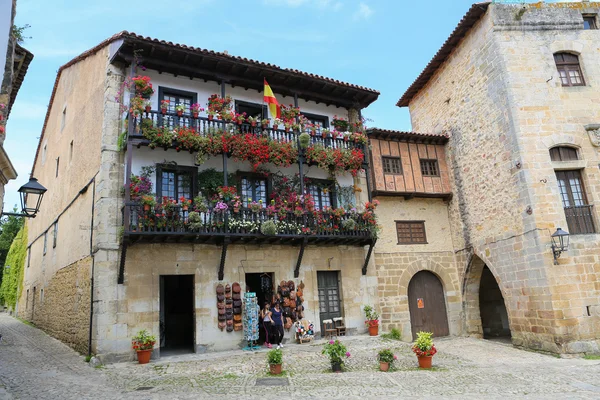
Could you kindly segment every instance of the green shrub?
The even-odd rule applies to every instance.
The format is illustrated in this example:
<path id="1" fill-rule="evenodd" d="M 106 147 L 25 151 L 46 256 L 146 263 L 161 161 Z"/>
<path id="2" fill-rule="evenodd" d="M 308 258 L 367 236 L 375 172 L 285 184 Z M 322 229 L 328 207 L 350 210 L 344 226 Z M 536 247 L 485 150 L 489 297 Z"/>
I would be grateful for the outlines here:
<path id="1" fill-rule="evenodd" d="M 27 251 L 27 227 L 23 226 L 11 244 L 4 266 L 0 267 L 10 266 L 10 268 L 5 270 L 0 288 L 0 304 L 5 304 L 14 309 L 18 298 L 18 292 L 22 284 L 24 267 Z"/>
<path id="2" fill-rule="evenodd" d="M 392 328 L 389 332 L 382 335 L 381 336 L 386 339 L 401 340 L 401 332 L 400 330 L 396 328 Z"/>
<path id="3" fill-rule="evenodd" d="M 272 349 L 274 350 L 270 350 L 267 354 L 267 361 L 269 365 L 277 365 L 282 364 L 283 357 L 283 353 L 281 349 Z"/>
<path id="4" fill-rule="evenodd" d="M 301 148 L 304 149 L 308 148 L 308 147 L 310 143 L 310 135 L 307 133 L 305 132 L 299 135 L 299 143 Z"/>
<path id="5" fill-rule="evenodd" d="M 388 363 L 392 364 L 396 358 L 396 357 L 390 349 L 385 349 L 378 352 L 378 361 Z"/>
<path id="6" fill-rule="evenodd" d="M 268 236 L 272 236 L 277 234 L 277 228 L 274 221 L 270 220 L 268 221 L 267 221 L 262 224 L 260 229 L 262 234 Z"/>

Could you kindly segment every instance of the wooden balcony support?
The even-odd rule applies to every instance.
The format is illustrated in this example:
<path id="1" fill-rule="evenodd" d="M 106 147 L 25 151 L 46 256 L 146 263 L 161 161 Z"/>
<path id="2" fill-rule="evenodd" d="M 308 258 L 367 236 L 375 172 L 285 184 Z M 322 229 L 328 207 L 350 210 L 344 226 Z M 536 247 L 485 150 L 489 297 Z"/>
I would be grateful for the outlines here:
<path id="1" fill-rule="evenodd" d="M 127 252 L 128 242 L 125 235 L 124 234 L 121 249 L 121 254 L 119 267 L 118 280 L 118 284 L 123 284 L 124 282 L 124 271 L 126 259 Z"/>
<path id="2" fill-rule="evenodd" d="M 226 259 L 227 251 L 228 246 L 231 240 L 229 236 L 226 236 L 223 241 L 222 247 L 222 251 L 219 268 L 218 273 L 218 280 L 221 281 L 224 279 L 224 268 Z"/>
<path id="3" fill-rule="evenodd" d="M 376 243 L 376 239 L 370 243 L 369 247 L 362 270 L 362 275 L 366 275 L 368 266 L 372 253 L 373 250 Z"/>
<path id="4" fill-rule="evenodd" d="M 305 248 L 308 242 L 308 238 L 305 237 L 302 241 L 296 265 L 294 272 L 294 278 L 298 278 L 299 276 L 299 272 Z"/>

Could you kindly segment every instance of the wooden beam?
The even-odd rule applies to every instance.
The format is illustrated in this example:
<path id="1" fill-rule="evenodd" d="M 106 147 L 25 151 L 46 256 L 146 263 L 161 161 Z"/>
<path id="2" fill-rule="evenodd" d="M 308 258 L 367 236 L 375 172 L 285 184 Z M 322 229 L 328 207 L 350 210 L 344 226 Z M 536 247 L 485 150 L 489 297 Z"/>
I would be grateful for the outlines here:
<path id="1" fill-rule="evenodd" d="M 222 246 L 222 251 L 219 268 L 218 273 L 218 280 L 221 281 L 224 279 L 224 268 L 226 259 L 228 244 L 229 246 L 230 239 L 227 235 L 224 239 Z"/>
<path id="2" fill-rule="evenodd" d="M 376 242 L 376 239 L 374 239 L 371 243 L 366 257 L 365 260 L 362 270 L 362 275 L 366 275 L 368 266 L 372 253 L 374 247 Z"/>

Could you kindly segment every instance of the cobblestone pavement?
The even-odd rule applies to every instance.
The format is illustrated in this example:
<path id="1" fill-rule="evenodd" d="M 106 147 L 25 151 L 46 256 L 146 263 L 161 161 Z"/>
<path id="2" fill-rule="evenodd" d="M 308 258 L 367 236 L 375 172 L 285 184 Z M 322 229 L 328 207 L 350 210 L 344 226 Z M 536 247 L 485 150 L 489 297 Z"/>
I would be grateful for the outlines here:
<path id="1" fill-rule="evenodd" d="M 364 336 L 342 338 L 352 355 L 347 361 L 346 373 L 336 374 L 328 372 L 328 362 L 320 353 L 323 341 L 311 344 L 286 345 L 284 349 L 284 365 L 285 377 L 270 381 L 268 386 L 260 385 L 263 378 L 268 378 L 264 349 L 253 353 L 239 351 L 165 357 L 144 366 L 133 362 L 114 364 L 98 369 L 89 367 L 79 355 L 63 344 L 40 331 L 0 312 L 0 332 L 5 337 L 0 346 L 0 399 L 122 399 L 271 398 L 434 398 L 462 399 L 467 398 L 504 399 L 508 398 L 545 399 L 600 399 L 600 360 L 566 359 L 516 349 L 508 344 L 465 338 L 438 339 L 437 344 L 439 352 L 434 358 L 434 371 L 419 370 L 409 344 Z M 393 372 L 379 373 L 376 352 L 387 347 L 399 355 Z"/>

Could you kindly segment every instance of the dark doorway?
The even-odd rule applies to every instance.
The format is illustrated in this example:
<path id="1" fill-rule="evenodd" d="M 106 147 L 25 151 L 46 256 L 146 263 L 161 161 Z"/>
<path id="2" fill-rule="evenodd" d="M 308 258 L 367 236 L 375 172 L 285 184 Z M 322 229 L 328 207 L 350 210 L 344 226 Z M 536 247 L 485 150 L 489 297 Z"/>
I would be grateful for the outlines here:
<path id="1" fill-rule="evenodd" d="M 246 283 L 246 291 L 256 293 L 258 304 L 261 310 L 263 309 L 266 302 L 271 303 L 274 291 L 273 280 L 273 273 L 245 273 Z M 259 327 L 260 325 L 258 344 L 264 343 L 266 338 L 264 329 L 262 329 L 262 318 L 259 317 Z"/>
<path id="2" fill-rule="evenodd" d="M 484 339 L 506 337 L 510 338 L 511 334 L 506 307 L 504 301 L 501 291 L 492 273 L 486 265 L 482 273 L 479 293 L 480 311 Z"/>
<path id="3" fill-rule="evenodd" d="M 169 275 L 167 276 L 160 276 L 160 337 L 161 355 L 167 355 L 194 352 L 195 323 L 194 312 L 194 275 Z"/>
<path id="4" fill-rule="evenodd" d="M 339 286 L 339 271 L 318 271 L 317 274 L 319 301 L 319 306 L 321 326 L 321 336 L 324 333 L 323 320 L 331 320 L 334 318 L 342 316 Z"/>
<path id="5" fill-rule="evenodd" d="M 435 274 L 427 271 L 420 271 L 414 275 L 409 284 L 408 291 L 408 298 L 413 339 L 416 339 L 416 334 L 420 331 L 433 332 L 435 337 L 449 336 L 448 321 L 443 286 L 441 282 Z"/>

